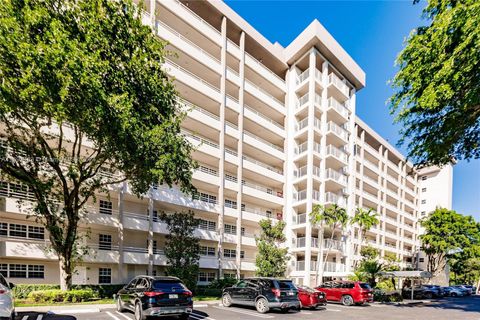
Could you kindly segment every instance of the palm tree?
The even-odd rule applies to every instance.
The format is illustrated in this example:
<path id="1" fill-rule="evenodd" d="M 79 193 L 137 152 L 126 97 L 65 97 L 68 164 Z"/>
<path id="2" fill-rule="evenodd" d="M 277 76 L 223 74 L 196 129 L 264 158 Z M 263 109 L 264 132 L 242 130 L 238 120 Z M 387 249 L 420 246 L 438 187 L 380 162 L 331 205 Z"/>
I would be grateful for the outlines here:
<path id="1" fill-rule="evenodd" d="M 318 244 L 320 249 L 320 253 L 317 257 L 317 269 L 316 267 L 317 283 L 319 278 L 323 280 L 323 273 L 328 259 L 329 251 L 327 251 L 323 264 L 320 268 L 320 260 L 323 255 L 323 227 L 328 226 L 331 230 L 331 235 L 330 240 L 328 243 L 329 247 L 332 242 L 334 236 L 334 232 L 336 228 L 344 227 L 348 224 L 349 220 L 348 215 L 345 208 L 341 207 L 336 204 L 330 206 L 314 205 L 310 214 L 312 224 L 320 226 L 319 227 Z"/>
<path id="2" fill-rule="evenodd" d="M 382 271 L 383 269 L 383 264 L 381 263 L 377 260 L 365 260 L 364 262 L 363 260 L 360 270 L 362 272 L 366 275 L 368 283 L 369 283 L 372 288 L 376 288 L 376 279 Z"/>
<path id="3" fill-rule="evenodd" d="M 360 240 L 360 244 L 355 244 L 355 253 L 358 257 L 360 254 L 361 247 L 365 239 L 366 232 L 379 223 L 378 214 L 374 211 L 371 208 L 367 210 L 363 208 L 357 208 L 354 216 L 352 217 L 351 222 L 353 224 L 357 224 L 358 228 L 359 228 L 358 233 L 358 237 Z M 357 262 L 355 259 L 354 266 L 356 266 Z"/>

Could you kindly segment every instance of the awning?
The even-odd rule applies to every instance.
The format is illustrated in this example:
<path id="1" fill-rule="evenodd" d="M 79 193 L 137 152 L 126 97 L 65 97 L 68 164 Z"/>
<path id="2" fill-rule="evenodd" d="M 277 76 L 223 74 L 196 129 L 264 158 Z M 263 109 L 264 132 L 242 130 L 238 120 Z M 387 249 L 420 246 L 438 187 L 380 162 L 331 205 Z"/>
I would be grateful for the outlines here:
<path id="1" fill-rule="evenodd" d="M 433 275 L 429 272 L 425 271 L 420 271 L 416 270 L 418 271 L 397 271 L 381 272 L 380 275 L 384 277 L 409 278 L 431 278 L 432 276 Z"/>

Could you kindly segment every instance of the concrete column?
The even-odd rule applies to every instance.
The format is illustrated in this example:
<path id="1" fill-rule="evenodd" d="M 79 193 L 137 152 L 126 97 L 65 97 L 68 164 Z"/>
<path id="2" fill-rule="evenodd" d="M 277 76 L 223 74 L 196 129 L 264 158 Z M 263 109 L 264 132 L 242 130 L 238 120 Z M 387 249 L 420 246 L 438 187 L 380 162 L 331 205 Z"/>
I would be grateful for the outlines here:
<path id="1" fill-rule="evenodd" d="M 239 96 L 239 105 L 238 128 L 239 134 L 240 132 L 237 149 L 239 165 L 237 171 L 237 181 L 238 185 L 237 202 L 237 241 L 236 250 L 237 254 L 236 261 L 237 269 L 236 271 L 238 280 L 240 279 L 241 265 L 241 260 L 240 256 L 242 235 L 241 237 L 242 217 L 242 206 L 243 186 L 242 182 L 243 176 L 243 141 L 244 119 L 244 106 L 245 64 L 245 34 L 242 30 L 240 37 L 240 47 L 241 55 L 240 53 L 239 76 L 240 81 Z"/>
<path id="2" fill-rule="evenodd" d="M 153 275 L 153 258 L 154 260 L 153 251 L 153 206 L 152 189 L 151 187 L 149 191 L 148 206 L 149 223 L 148 232 L 148 275 Z"/>
<path id="3" fill-rule="evenodd" d="M 226 53 L 227 49 L 227 18 L 223 16 L 221 26 L 221 33 L 222 37 L 221 46 L 221 68 L 220 91 L 221 96 L 220 113 L 220 121 L 219 146 L 220 150 L 219 171 L 219 183 L 218 202 L 220 210 L 218 221 L 218 231 L 219 235 L 218 246 L 218 266 L 217 277 L 221 278 L 223 275 L 222 265 L 223 255 L 224 227 L 224 194 L 225 174 L 224 170 L 225 156 L 225 119 L 226 97 L 226 83 L 227 61 L 226 63 L 227 55 Z"/>
<path id="4" fill-rule="evenodd" d="M 356 96 L 356 90 L 351 88 L 351 95 L 349 101 L 349 106 L 351 111 L 351 115 L 349 118 L 348 123 L 349 138 L 347 146 L 350 154 L 348 164 L 348 171 L 352 174 L 348 177 L 347 187 L 348 195 L 346 208 L 348 216 L 353 217 L 355 213 L 355 179 L 356 165 L 355 160 L 353 156 L 356 136 L 355 135 L 355 116 L 351 116 L 355 114 Z M 354 236 L 353 233 L 354 228 L 348 224 L 344 231 L 347 235 L 346 252 L 348 253 L 345 258 L 345 263 L 348 271 L 350 271 L 350 267 L 352 266 L 352 253 L 354 248 L 353 243 Z"/>
<path id="5" fill-rule="evenodd" d="M 156 0 L 150 0 L 150 14 L 152 30 L 153 29 L 154 29 L 156 33 L 155 27 L 156 15 L 155 9 L 156 11 Z"/>
<path id="6" fill-rule="evenodd" d="M 315 97 L 315 59 L 316 55 L 313 47 L 309 54 L 309 89 L 308 93 L 309 97 L 308 108 L 307 145 L 308 154 L 307 152 L 307 196 L 306 213 L 308 214 L 312 212 L 313 204 L 313 177 L 312 179 L 313 166 L 314 130 L 314 121 L 315 117 L 314 113 L 315 103 L 314 105 Z M 312 226 L 310 221 L 308 218 L 305 235 L 305 265 L 304 284 L 308 286 L 310 285 L 311 275 L 311 263 L 312 259 L 311 255 L 312 249 L 311 242 L 312 244 Z"/>
<path id="7" fill-rule="evenodd" d="M 122 283 L 126 282 L 126 277 L 124 267 L 124 209 L 124 194 L 128 184 L 124 181 L 119 189 L 118 206 L 119 217 L 118 215 L 118 235 L 119 255 L 118 276 L 119 282 Z"/>

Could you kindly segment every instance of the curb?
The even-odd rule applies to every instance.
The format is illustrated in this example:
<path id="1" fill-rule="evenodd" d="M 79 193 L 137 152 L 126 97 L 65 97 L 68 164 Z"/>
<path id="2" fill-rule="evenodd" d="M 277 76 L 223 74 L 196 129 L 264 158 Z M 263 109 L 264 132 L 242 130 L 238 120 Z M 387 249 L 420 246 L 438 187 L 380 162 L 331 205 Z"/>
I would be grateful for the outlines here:
<path id="1" fill-rule="evenodd" d="M 115 308 L 115 304 L 104 304 L 100 305 L 96 304 L 92 304 L 90 305 L 84 305 L 50 306 L 41 306 L 21 307 L 17 307 L 14 309 L 18 312 L 50 312 L 58 314 L 67 313 L 91 313 L 100 312 L 101 310 Z"/>

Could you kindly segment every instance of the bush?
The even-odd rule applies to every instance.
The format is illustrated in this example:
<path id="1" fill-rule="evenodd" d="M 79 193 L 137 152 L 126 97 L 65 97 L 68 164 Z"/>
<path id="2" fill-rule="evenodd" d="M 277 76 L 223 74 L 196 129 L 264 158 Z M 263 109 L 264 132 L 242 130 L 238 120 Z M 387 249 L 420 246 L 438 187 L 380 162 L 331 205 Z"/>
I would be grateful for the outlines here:
<path id="1" fill-rule="evenodd" d="M 73 285 L 71 290 L 82 290 L 86 289 L 94 292 L 96 297 L 103 299 L 106 298 L 113 298 L 113 295 L 117 293 L 124 285 L 110 284 L 103 285 Z M 34 291 L 42 291 L 56 289 L 60 289 L 60 285 L 54 285 L 44 284 L 46 285 L 38 284 L 18 284 L 13 289 L 15 297 L 18 299 L 27 299 L 29 294 Z"/>
<path id="2" fill-rule="evenodd" d="M 18 299 L 27 299 L 28 295 L 33 291 L 40 291 L 56 289 L 60 289 L 60 285 L 40 284 L 16 284 L 13 290 L 14 296 Z"/>
<path id="3" fill-rule="evenodd" d="M 236 279 L 232 278 L 223 278 L 221 279 L 216 279 L 210 283 L 207 287 L 210 289 L 219 289 L 223 290 L 224 288 L 233 286 L 234 285 L 238 282 Z"/>
<path id="4" fill-rule="evenodd" d="M 72 289 L 86 289 L 93 290 L 96 294 L 97 297 L 102 299 L 109 298 L 111 299 L 117 292 L 125 286 L 126 285 L 120 284 L 101 284 L 99 285 L 76 285 L 72 286 Z"/>
<path id="5" fill-rule="evenodd" d="M 221 297 L 222 291 L 222 289 L 214 288 L 210 288 L 207 286 L 197 286 L 195 293 L 196 296 L 206 296 L 217 297 Z"/>
<path id="6" fill-rule="evenodd" d="M 387 292 L 382 290 L 376 289 L 374 291 L 374 301 L 381 302 L 399 302 L 403 301 L 403 298 L 401 294 L 397 291 L 393 291 Z"/>
<path id="7" fill-rule="evenodd" d="M 34 291 L 30 292 L 27 296 L 29 300 L 36 302 L 49 302 L 47 303 L 56 302 L 80 302 L 92 300 L 92 299 L 97 297 L 94 291 L 90 289 L 75 290 L 65 291 L 58 289 L 49 289 L 51 290 Z"/>
<path id="8" fill-rule="evenodd" d="M 390 291 L 394 291 L 395 289 L 391 279 L 385 279 L 377 283 L 376 288 L 376 289 L 380 289 L 380 290 L 388 292 Z"/>

